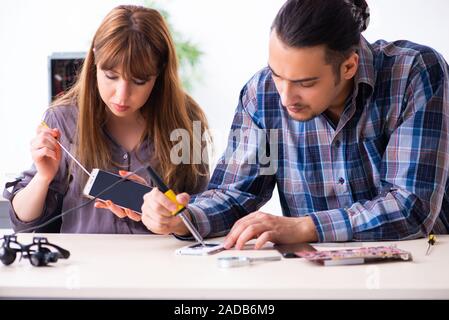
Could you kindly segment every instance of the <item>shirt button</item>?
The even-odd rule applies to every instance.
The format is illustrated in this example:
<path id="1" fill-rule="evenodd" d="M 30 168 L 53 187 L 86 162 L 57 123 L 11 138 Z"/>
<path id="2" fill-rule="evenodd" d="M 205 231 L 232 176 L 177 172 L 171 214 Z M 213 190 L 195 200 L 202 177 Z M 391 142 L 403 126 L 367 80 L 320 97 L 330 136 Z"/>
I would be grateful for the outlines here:
<path id="1" fill-rule="evenodd" d="M 123 159 L 126 160 L 128 159 L 128 155 L 126 152 L 123 156 Z"/>
<path id="2" fill-rule="evenodd" d="M 339 184 L 343 185 L 345 183 L 345 179 L 341 177 L 340 177 L 338 181 L 339 183 Z"/>
<path id="3" fill-rule="evenodd" d="M 338 148 L 339 148 L 341 144 L 340 140 L 336 140 L 335 143 L 335 147 Z"/>

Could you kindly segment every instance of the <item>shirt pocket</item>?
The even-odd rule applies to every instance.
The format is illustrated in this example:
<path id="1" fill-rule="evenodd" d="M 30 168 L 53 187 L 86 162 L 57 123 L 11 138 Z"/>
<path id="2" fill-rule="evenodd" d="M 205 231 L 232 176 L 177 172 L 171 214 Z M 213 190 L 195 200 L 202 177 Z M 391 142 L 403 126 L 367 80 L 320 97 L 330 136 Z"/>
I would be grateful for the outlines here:
<path id="1" fill-rule="evenodd" d="M 387 143 L 384 136 L 378 135 L 380 136 L 376 136 L 363 139 L 359 146 L 359 150 L 363 168 L 367 182 L 371 185 L 379 188 L 381 184 L 383 164 L 382 162 L 385 151 L 386 151 Z"/>

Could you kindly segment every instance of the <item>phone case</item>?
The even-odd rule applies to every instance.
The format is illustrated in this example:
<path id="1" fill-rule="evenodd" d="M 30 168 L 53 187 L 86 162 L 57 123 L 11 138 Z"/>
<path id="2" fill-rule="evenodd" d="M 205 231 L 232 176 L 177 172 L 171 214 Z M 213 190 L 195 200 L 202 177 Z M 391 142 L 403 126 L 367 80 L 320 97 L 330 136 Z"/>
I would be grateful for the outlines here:
<path id="1" fill-rule="evenodd" d="M 128 179 L 124 180 L 122 176 L 96 168 L 92 170 L 91 176 L 83 189 L 83 194 L 87 197 L 91 199 L 95 198 L 95 195 L 99 195 L 97 199 L 102 201 L 111 200 L 116 205 L 122 208 L 127 208 L 132 210 L 141 215 L 141 207 L 143 203 L 143 197 L 146 193 L 150 192 L 152 188 L 137 182 Z"/>

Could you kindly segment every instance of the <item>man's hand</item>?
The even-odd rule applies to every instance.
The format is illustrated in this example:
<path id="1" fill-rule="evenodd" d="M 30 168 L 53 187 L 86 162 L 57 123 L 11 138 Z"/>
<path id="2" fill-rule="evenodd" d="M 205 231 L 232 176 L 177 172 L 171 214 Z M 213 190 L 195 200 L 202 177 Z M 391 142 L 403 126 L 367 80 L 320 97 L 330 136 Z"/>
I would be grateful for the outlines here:
<path id="1" fill-rule="evenodd" d="M 250 214 L 237 221 L 224 241 L 225 248 L 229 249 L 235 245 L 236 249 L 240 250 L 244 247 L 245 243 L 252 239 L 257 239 L 255 245 L 255 249 L 260 249 L 268 241 L 279 244 L 284 244 L 304 242 L 314 242 L 318 241 L 315 225 L 311 217 L 296 217 L 298 218 L 276 216 L 258 211 Z"/>
<path id="2" fill-rule="evenodd" d="M 181 236 L 188 235 L 189 231 L 179 216 L 173 216 L 172 212 L 177 210 L 177 205 L 170 200 L 166 195 L 156 188 L 153 188 L 151 192 L 147 193 L 144 197 L 144 202 L 142 206 L 142 221 L 147 228 L 153 232 L 159 234 L 167 234 L 174 233 Z M 185 206 L 189 204 L 190 197 L 187 193 L 177 194 L 176 198 L 177 202 Z M 184 213 L 190 220 L 190 215 L 186 209 Z"/>

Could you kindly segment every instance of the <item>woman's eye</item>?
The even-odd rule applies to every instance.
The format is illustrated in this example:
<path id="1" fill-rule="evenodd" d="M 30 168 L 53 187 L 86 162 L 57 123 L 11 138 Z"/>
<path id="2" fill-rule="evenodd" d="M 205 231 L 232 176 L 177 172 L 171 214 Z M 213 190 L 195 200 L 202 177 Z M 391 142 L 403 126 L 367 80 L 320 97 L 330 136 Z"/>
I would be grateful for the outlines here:
<path id="1" fill-rule="evenodd" d="M 142 85 L 146 84 L 147 81 L 143 80 L 133 79 L 133 82 L 137 85 Z"/>
<path id="2" fill-rule="evenodd" d="M 105 75 L 108 79 L 112 80 L 116 80 L 118 78 L 116 76 L 109 74 L 105 73 Z"/>

